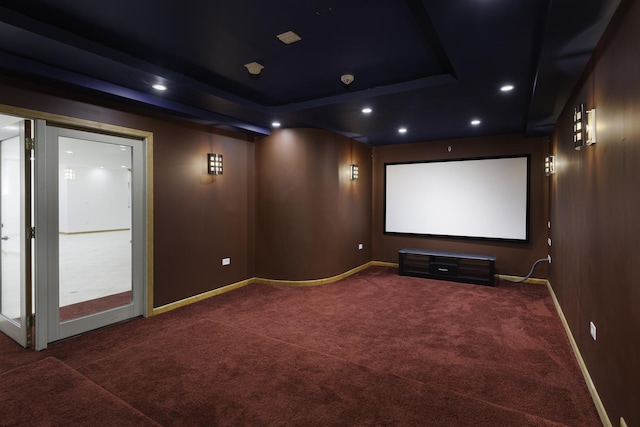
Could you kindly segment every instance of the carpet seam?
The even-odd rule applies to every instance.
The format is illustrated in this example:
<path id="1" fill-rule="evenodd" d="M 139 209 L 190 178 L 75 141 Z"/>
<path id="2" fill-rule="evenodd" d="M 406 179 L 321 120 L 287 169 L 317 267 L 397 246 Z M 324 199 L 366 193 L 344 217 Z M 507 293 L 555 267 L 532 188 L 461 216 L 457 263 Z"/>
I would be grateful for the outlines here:
<path id="1" fill-rule="evenodd" d="M 30 366 L 42 363 L 48 359 L 54 360 L 60 363 L 78 375 L 115 399 L 136 413 L 158 425 L 159 426 L 163 426 L 159 422 L 121 398 L 103 387 L 76 369 L 72 367 L 60 359 L 54 356 L 46 356 L 44 358 L 19 366 L 7 371 L 0 373 L 0 378 L 19 369 L 23 369 Z"/>
<path id="2" fill-rule="evenodd" d="M 510 412 L 522 414 L 527 416 L 557 424 L 559 426 L 567 426 L 566 424 L 518 409 L 505 406 L 457 391 L 449 388 L 410 378 L 405 377 L 392 372 L 384 371 L 331 354 L 317 350 L 277 338 L 262 334 L 247 328 L 229 324 L 217 320 L 209 319 L 202 319 L 211 322 L 227 328 L 231 328 L 247 332 L 259 337 L 264 338 L 288 345 L 302 350 L 317 354 L 363 368 L 376 373 L 388 375 L 404 381 L 425 386 L 459 396 L 471 400 L 479 402 Z"/>

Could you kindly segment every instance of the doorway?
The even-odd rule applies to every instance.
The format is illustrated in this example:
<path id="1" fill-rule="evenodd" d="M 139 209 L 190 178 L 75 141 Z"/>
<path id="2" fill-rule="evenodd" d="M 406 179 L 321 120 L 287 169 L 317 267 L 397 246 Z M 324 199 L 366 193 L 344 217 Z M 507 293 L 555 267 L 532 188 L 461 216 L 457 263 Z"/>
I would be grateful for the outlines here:
<path id="1" fill-rule="evenodd" d="M 32 137 L 32 122 L 15 117 L 0 115 L 0 288 L 0 331 L 9 336 L 24 347 L 29 347 L 32 343 L 31 323 L 32 307 L 32 249 L 30 232 L 32 223 L 31 201 L 32 151 L 27 143 Z"/>
<path id="2" fill-rule="evenodd" d="M 35 199 L 46 204 L 49 220 L 43 233 L 38 233 L 47 243 L 47 330 L 47 342 L 52 342 L 144 314 L 146 228 L 144 143 L 139 140 L 47 125 L 45 159 L 47 185 L 45 191 L 48 196 L 45 200 Z"/>
<path id="3" fill-rule="evenodd" d="M 144 137 L 128 137 L 69 128 L 50 124 L 43 120 L 32 121 L 0 113 L 0 245 L 2 249 L 0 260 L 0 330 L 25 347 L 46 348 L 49 343 L 128 319 L 146 314 L 149 259 L 149 244 L 147 186 L 147 152 L 150 142 Z"/>

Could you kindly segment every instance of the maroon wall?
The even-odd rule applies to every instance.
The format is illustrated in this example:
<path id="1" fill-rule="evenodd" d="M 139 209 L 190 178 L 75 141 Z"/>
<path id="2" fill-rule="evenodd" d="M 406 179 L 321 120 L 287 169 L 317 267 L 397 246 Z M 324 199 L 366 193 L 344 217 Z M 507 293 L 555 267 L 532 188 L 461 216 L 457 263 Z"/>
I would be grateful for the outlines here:
<path id="1" fill-rule="evenodd" d="M 640 235 L 638 221 L 640 217 L 640 73 L 640 2 L 626 2 L 612 22 L 581 82 L 557 123 L 552 144 L 558 163 L 558 173 L 553 176 L 551 192 L 551 232 L 553 240 L 550 279 L 585 362 L 614 426 L 622 415 L 629 426 L 640 426 Z M 572 130 L 573 107 L 582 102 L 597 111 L 597 143 L 577 151 L 573 149 Z M 592 320 L 597 328 L 597 341 L 591 338 L 588 327 Z"/>
<path id="2" fill-rule="evenodd" d="M 254 217 L 254 144 L 241 135 L 223 134 L 203 126 L 152 115 L 149 111 L 140 111 L 120 105 L 113 105 L 3 77 L 0 81 L 0 102 L 12 106 L 153 132 L 154 210 L 154 306 L 159 306 L 253 277 Z M 205 171 L 206 155 L 209 151 L 224 155 L 224 174 L 213 179 Z M 231 265 L 223 267 L 220 260 L 224 257 L 231 257 Z"/>
<path id="3" fill-rule="evenodd" d="M 374 148 L 373 207 L 373 260 L 397 262 L 399 250 L 403 248 L 422 248 L 438 250 L 493 254 L 497 256 L 496 267 L 498 273 L 503 274 L 523 276 L 527 274 L 536 260 L 547 256 L 548 180 L 544 173 L 543 165 L 547 144 L 546 139 L 507 135 L 508 136 L 487 137 L 408 144 L 382 146 Z M 411 237 L 384 234 L 384 163 L 499 156 L 515 154 L 531 154 L 530 199 L 530 238 L 528 243 L 508 243 L 496 241 L 443 238 Z M 534 272 L 533 277 L 546 278 L 548 263 L 539 263 Z"/>
<path id="4" fill-rule="evenodd" d="M 256 276 L 270 279 L 299 280 L 319 279 L 338 275 L 371 260 L 371 148 L 347 138 L 327 131 L 314 129 L 284 129 L 259 140 L 256 145 Z M 352 163 L 359 164 L 360 177 L 356 182 L 350 179 L 350 167 Z M 363 251 L 358 249 L 359 242 L 364 245 Z"/>

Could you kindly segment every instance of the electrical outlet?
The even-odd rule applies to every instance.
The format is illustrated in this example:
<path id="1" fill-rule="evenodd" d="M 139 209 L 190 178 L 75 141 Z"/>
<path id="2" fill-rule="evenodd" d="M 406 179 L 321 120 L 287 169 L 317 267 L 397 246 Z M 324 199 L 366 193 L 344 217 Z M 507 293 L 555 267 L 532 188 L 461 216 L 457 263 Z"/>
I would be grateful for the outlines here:
<path id="1" fill-rule="evenodd" d="M 225 266 L 230 265 L 230 258 L 223 258 L 222 261 L 222 265 Z"/>
<path id="2" fill-rule="evenodd" d="M 363 245 L 361 242 L 358 246 L 358 249 L 361 250 L 363 249 Z"/>
<path id="3" fill-rule="evenodd" d="M 548 222 L 547 226 L 548 224 L 548 229 L 551 229 L 551 223 L 549 220 Z"/>
<path id="4" fill-rule="evenodd" d="M 549 264 L 553 263 L 552 262 L 551 255 L 549 254 L 547 258 Z"/>
<path id="5" fill-rule="evenodd" d="M 548 239 L 547 243 L 548 241 L 548 246 L 551 247 L 552 245 L 552 243 L 551 238 L 548 238 Z"/>
<path id="6" fill-rule="evenodd" d="M 594 341 L 596 340 L 596 327 L 594 323 L 592 322 L 590 322 L 590 333 Z"/>

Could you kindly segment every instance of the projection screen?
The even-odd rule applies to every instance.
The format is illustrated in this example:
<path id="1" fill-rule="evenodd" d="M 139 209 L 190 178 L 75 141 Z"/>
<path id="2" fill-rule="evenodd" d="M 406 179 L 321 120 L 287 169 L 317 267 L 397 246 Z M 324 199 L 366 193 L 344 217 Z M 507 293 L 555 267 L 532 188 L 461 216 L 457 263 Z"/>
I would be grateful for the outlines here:
<path id="1" fill-rule="evenodd" d="M 529 183 L 530 155 L 435 161 L 415 163 L 385 163 L 385 212 L 384 217 L 385 233 L 494 239 L 517 241 L 528 241 Z"/>

